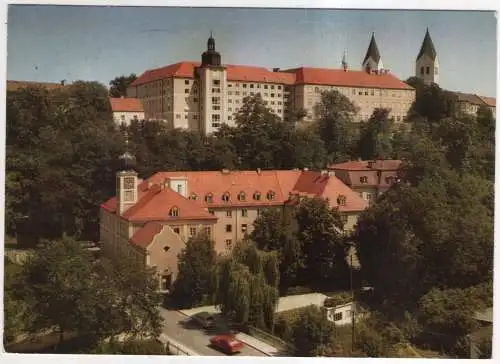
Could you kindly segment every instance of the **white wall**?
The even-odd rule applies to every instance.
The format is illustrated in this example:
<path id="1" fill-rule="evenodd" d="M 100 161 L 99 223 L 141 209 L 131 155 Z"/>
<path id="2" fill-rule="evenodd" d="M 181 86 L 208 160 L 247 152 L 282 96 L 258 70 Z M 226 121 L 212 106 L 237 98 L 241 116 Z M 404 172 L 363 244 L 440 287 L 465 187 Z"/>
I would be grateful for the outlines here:
<path id="1" fill-rule="evenodd" d="M 118 112 L 113 112 L 113 118 L 116 124 L 121 125 L 119 124 L 124 123 L 128 126 L 136 117 L 139 120 L 144 120 L 145 116 L 144 112 L 124 112 L 116 111 Z"/>

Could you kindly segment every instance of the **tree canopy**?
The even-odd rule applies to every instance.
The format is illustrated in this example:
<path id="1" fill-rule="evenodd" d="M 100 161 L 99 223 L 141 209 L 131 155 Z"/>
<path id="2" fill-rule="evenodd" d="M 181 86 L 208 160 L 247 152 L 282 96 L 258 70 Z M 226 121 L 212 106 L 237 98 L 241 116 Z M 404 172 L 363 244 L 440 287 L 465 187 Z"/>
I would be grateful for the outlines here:
<path id="1" fill-rule="evenodd" d="M 109 82 L 110 89 L 109 90 L 109 95 L 112 97 L 127 97 L 127 89 L 138 77 L 133 73 L 128 76 L 122 75 L 115 78 Z"/>

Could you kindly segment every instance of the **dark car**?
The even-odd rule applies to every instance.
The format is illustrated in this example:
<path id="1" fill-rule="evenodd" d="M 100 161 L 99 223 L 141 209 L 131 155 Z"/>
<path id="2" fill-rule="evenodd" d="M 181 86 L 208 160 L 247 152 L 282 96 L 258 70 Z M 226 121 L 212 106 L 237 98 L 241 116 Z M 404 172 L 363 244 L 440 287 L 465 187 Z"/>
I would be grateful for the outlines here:
<path id="1" fill-rule="evenodd" d="M 210 339 L 210 344 L 215 348 L 227 354 L 233 354 L 241 352 L 244 346 L 244 343 L 236 339 L 234 335 L 228 334 L 224 334 L 226 335 L 221 335 L 215 336 Z"/>
<path id="2" fill-rule="evenodd" d="M 214 315 L 211 314 L 207 312 L 202 312 L 193 316 L 192 318 L 201 325 L 204 329 L 208 329 L 213 328 L 215 324 L 215 320 Z"/>

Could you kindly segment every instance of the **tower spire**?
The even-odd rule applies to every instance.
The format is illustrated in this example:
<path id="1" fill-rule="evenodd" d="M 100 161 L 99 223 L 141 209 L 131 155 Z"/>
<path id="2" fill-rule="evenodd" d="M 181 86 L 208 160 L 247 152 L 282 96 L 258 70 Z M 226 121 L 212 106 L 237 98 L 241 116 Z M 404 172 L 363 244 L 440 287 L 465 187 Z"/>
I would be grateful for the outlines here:
<path id="1" fill-rule="evenodd" d="M 378 70 L 382 69 L 383 67 L 379 50 L 377 44 L 375 40 L 374 31 L 372 34 L 368 48 L 365 56 L 362 63 L 363 69 L 370 71 L 373 69 Z"/>
<path id="2" fill-rule="evenodd" d="M 125 149 L 124 153 L 119 157 L 122 163 L 122 170 L 126 171 L 129 170 L 134 170 L 135 166 L 135 158 L 129 151 L 129 142 L 128 133 L 126 129 L 124 131 L 124 135 Z"/>
<path id="3" fill-rule="evenodd" d="M 417 57 L 417 60 L 421 58 L 423 55 L 427 55 L 432 59 L 430 60 L 435 60 L 435 59 L 437 55 L 435 48 L 430 35 L 428 27 L 427 27 L 423 42 Z"/>

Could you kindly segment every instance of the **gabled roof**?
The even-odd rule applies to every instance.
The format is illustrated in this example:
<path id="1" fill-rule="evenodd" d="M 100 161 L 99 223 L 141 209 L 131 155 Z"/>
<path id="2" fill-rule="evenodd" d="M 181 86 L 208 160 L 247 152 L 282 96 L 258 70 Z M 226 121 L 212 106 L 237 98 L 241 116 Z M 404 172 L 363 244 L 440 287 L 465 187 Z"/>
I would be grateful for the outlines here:
<path id="1" fill-rule="evenodd" d="M 148 222 L 136 231 L 130 240 L 131 243 L 144 249 L 146 249 L 150 245 L 153 240 L 155 236 L 161 232 L 164 226 L 157 222 Z"/>
<path id="2" fill-rule="evenodd" d="M 389 188 L 398 176 L 398 171 L 403 161 L 397 160 L 376 160 L 374 161 L 351 161 L 332 165 L 328 167 L 330 170 L 337 171 L 343 171 L 347 172 L 344 182 L 351 187 L 360 187 Z"/>
<path id="3" fill-rule="evenodd" d="M 345 71 L 342 69 L 332 69 L 301 67 L 301 68 L 286 70 L 280 72 L 287 72 L 294 73 L 296 79 L 295 84 L 302 84 L 325 85 L 351 87 L 381 88 L 388 89 L 402 89 L 413 90 L 413 88 L 390 73 L 380 74 L 371 74 L 364 71 L 349 70 Z"/>
<path id="4" fill-rule="evenodd" d="M 292 170 L 285 171 L 273 170 L 265 171 L 196 171 L 178 172 L 160 172 L 154 175 L 139 185 L 138 202 L 123 213 L 122 218 L 131 221 L 166 221 L 174 219 L 218 219 L 206 210 L 210 208 L 242 206 L 255 207 L 278 206 L 283 205 L 295 194 L 328 198 L 332 207 L 339 207 L 340 212 L 361 211 L 366 207 L 366 202 L 340 180 L 336 177 L 323 174 L 321 172 Z M 195 193 L 196 199 L 186 198 L 167 187 L 161 187 L 170 178 L 180 178 L 185 178 L 187 182 L 189 197 Z M 100 207 L 112 213 L 116 213 L 116 198 L 114 196 Z M 345 206 L 338 206 L 337 200 L 340 195 L 347 197 Z M 176 206 L 179 210 L 179 217 L 169 216 L 169 211 Z M 222 200 L 222 196 L 227 193 L 230 197 L 230 201 L 226 202 Z M 206 195 L 212 195 L 212 203 L 205 199 Z M 254 193 L 260 193 L 260 199 L 254 199 Z M 245 196 L 244 200 L 237 198 L 242 192 Z M 270 191 L 273 198 L 267 198 Z"/>
<path id="5" fill-rule="evenodd" d="M 459 102 L 463 102 L 476 105 L 481 105 L 485 104 L 484 100 L 480 97 L 474 94 L 464 93 L 458 92 L 454 92 L 454 94 L 457 98 L 458 103 Z"/>
<path id="6" fill-rule="evenodd" d="M 144 112 L 142 101 L 136 98 L 109 98 L 111 106 L 112 112 Z"/>
<path id="7" fill-rule="evenodd" d="M 356 87 L 384 88 L 395 89 L 414 89 L 390 73 L 384 74 L 369 74 L 364 71 L 345 71 L 342 69 L 328 69 L 304 67 L 274 72 L 262 67 L 234 65 L 225 65 L 227 72 L 227 81 L 241 81 L 265 83 L 274 83 L 286 85 L 299 84 L 311 84 Z M 165 79 L 170 77 L 189 78 L 195 78 L 195 69 L 201 65 L 197 62 L 181 62 L 168 66 L 146 71 L 135 80 L 131 86 L 136 86 L 158 80 Z"/>
<path id="8" fill-rule="evenodd" d="M 367 59 L 371 57 L 377 64 L 379 62 L 381 57 L 380 54 L 378 47 L 375 40 L 374 33 L 372 33 L 372 36 L 365 56 L 362 63 L 363 65 L 367 60 Z"/>
<path id="9" fill-rule="evenodd" d="M 492 107 L 496 107 L 496 98 L 483 96 L 479 96 L 479 97 L 487 106 Z"/>
<path id="10" fill-rule="evenodd" d="M 433 44 L 430 34 L 427 27 L 425 36 L 420 50 L 417 57 L 417 60 L 421 58 L 424 55 L 430 56 L 431 60 L 435 60 L 437 55 L 436 51 Z"/>

